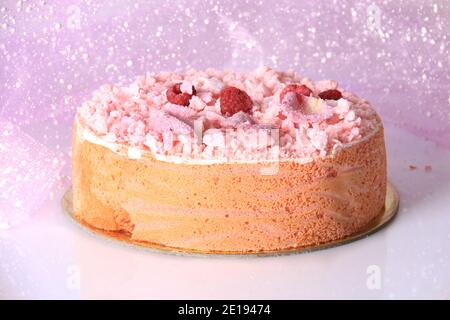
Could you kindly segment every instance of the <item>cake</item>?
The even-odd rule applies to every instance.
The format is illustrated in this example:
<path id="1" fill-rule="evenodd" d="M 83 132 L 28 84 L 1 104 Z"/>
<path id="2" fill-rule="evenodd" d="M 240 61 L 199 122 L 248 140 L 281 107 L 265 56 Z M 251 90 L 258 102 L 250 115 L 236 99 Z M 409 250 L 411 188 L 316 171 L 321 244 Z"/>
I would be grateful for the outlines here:
<path id="1" fill-rule="evenodd" d="M 313 246 L 346 238 L 364 230 L 381 216 L 385 202 L 386 190 L 386 156 L 382 121 L 369 102 L 342 88 L 334 81 L 326 80 L 314 82 L 292 71 L 280 72 L 264 66 L 244 74 L 229 70 L 188 70 L 181 74 L 168 72 L 146 74 L 127 86 L 104 85 L 77 110 L 73 128 L 73 204 L 75 217 L 91 227 L 117 233 L 135 242 L 170 250 L 204 253 L 232 253 L 239 254 L 282 251 Z"/>

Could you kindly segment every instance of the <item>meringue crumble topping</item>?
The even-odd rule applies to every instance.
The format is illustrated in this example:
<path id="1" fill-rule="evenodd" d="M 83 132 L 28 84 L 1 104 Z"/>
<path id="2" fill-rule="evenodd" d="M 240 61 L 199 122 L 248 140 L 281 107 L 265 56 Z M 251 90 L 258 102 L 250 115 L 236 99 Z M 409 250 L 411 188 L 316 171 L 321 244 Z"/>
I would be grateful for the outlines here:
<path id="1" fill-rule="evenodd" d="M 229 70 L 223 71 L 209 69 L 205 71 L 189 70 L 182 74 L 167 72 L 144 75 L 128 86 L 105 85 L 95 92 L 90 100 L 83 103 L 77 113 L 78 120 L 99 139 L 106 143 L 123 145 L 129 148 L 134 158 L 139 158 L 139 152 L 147 151 L 157 155 L 167 155 L 181 157 L 185 159 L 214 159 L 219 158 L 252 160 L 275 150 L 280 159 L 312 158 L 331 154 L 341 147 L 358 141 L 374 132 L 381 124 L 378 116 L 368 102 L 339 87 L 336 81 L 328 80 L 314 82 L 292 71 L 280 72 L 264 66 L 245 74 Z"/>

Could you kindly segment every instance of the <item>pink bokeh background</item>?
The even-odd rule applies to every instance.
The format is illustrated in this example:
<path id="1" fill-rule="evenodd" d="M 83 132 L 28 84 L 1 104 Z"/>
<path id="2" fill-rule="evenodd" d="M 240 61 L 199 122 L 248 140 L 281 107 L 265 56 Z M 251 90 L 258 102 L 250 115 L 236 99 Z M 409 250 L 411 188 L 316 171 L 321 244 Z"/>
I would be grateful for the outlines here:
<path id="1" fill-rule="evenodd" d="M 36 176 L 41 172 L 39 183 L 48 183 L 69 175 L 70 132 L 75 110 L 96 88 L 105 83 L 126 83 L 149 71 L 182 70 L 189 68 L 233 68 L 244 71 L 266 64 L 277 69 L 291 68 L 315 80 L 329 78 L 338 80 L 341 85 L 369 99 L 385 120 L 446 147 L 450 147 L 450 2 L 445 0 L 435 1 L 273 1 L 101 1 L 5 1 L 0 3 L 0 135 L 0 222 L 14 216 L 27 216 L 49 189 L 36 189 L 29 181 L 17 180 L 14 170 Z M 10 197 L 29 204 L 25 207 L 11 207 Z M 21 145 L 20 159 L 15 147 Z"/>

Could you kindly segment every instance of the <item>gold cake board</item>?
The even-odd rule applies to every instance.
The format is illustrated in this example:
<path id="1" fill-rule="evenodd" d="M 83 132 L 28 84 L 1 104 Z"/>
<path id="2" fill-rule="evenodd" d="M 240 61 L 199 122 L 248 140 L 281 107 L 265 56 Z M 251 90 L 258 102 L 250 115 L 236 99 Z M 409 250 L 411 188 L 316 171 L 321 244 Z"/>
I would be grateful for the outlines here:
<path id="1" fill-rule="evenodd" d="M 388 223 L 392 221 L 398 211 L 399 205 L 399 196 L 397 191 L 393 185 L 388 182 L 385 206 L 382 213 L 365 229 L 358 233 L 342 239 L 322 244 L 302 247 L 278 250 L 251 252 L 234 252 L 218 251 L 208 252 L 192 250 L 188 250 L 180 248 L 170 247 L 154 243 L 143 242 L 130 239 L 130 235 L 122 232 L 107 231 L 95 228 L 84 222 L 76 218 L 73 211 L 72 194 L 72 187 L 67 190 L 62 199 L 62 206 L 65 212 L 80 226 L 84 229 L 97 236 L 122 243 L 130 246 L 143 248 L 151 251 L 169 253 L 180 255 L 194 255 L 205 256 L 209 255 L 220 256 L 273 256 L 308 252 L 330 248 L 349 243 L 365 237 L 385 227 Z"/>

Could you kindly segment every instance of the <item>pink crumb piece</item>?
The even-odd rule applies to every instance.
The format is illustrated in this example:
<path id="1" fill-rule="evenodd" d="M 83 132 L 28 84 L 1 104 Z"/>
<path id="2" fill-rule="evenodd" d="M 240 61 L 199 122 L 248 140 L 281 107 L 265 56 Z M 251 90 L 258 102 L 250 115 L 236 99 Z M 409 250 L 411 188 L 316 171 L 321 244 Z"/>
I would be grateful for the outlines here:
<path id="1" fill-rule="evenodd" d="M 430 165 L 425 165 L 425 167 L 424 168 L 426 173 L 428 173 L 432 172 L 432 166 Z"/>
<path id="2" fill-rule="evenodd" d="M 194 94 L 193 93 L 193 86 L 192 82 L 188 81 L 183 81 L 180 87 L 180 89 L 182 93 L 186 93 L 190 95 Z"/>
<path id="3" fill-rule="evenodd" d="M 316 148 L 321 151 L 326 150 L 328 141 L 328 137 L 326 133 L 326 132 L 313 128 L 308 131 L 308 136 L 309 136 L 311 140 L 311 144 Z"/>
<path id="4" fill-rule="evenodd" d="M 201 97 L 195 96 L 192 97 L 190 101 L 189 107 L 193 109 L 193 110 L 200 111 L 204 109 L 207 106 L 206 101 L 201 98 L 206 96 L 202 94 Z M 206 100 L 212 101 L 212 97 L 210 95 L 209 98 Z"/>

